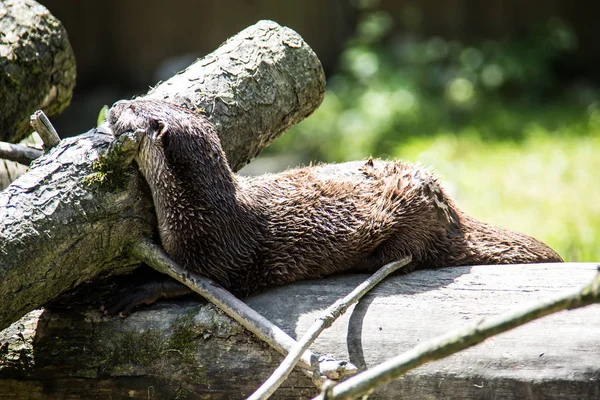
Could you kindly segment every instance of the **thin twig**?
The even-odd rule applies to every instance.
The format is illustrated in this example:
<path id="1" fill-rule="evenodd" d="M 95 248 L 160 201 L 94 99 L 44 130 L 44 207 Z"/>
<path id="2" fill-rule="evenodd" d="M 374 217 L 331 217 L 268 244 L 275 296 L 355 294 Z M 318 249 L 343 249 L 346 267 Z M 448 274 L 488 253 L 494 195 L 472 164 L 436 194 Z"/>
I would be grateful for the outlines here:
<path id="1" fill-rule="evenodd" d="M 525 308 L 506 313 L 496 317 L 485 319 L 474 325 L 452 332 L 429 341 L 353 377 L 335 386 L 329 399 L 353 399 L 368 393 L 376 387 L 386 384 L 415 368 L 427 362 L 440 359 L 477 344 L 492 336 L 509 330 L 531 321 L 562 310 L 580 308 L 600 301 L 600 270 L 592 282 L 576 292 L 546 300 Z M 325 396 L 321 394 L 312 400 L 323 400 Z"/>
<path id="2" fill-rule="evenodd" d="M 318 318 L 291 350 L 279 366 L 273 373 L 252 395 L 248 397 L 248 400 L 267 400 L 287 378 L 297 363 L 302 355 L 316 339 L 321 332 L 330 326 L 339 316 L 343 315 L 350 306 L 356 302 L 381 281 L 390 274 L 410 263 L 412 258 L 409 256 L 399 261 L 390 263 L 382 267 L 374 274 L 362 283 L 350 293 L 343 298 L 337 301 L 324 312 L 322 316 Z"/>
<path id="3" fill-rule="evenodd" d="M 0 159 L 4 159 L 16 162 L 27 166 L 35 159 L 43 155 L 43 151 L 23 145 L 0 142 Z"/>
<path id="4" fill-rule="evenodd" d="M 159 271 L 168 275 L 189 287 L 217 306 L 231 317 L 285 356 L 295 345 L 296 341 L 275 325 L 223 288 L 209 279 L 184 269 L 176 263 L 158 246 L 147 238 L 132 246 L 131 251 L 135 257 Z M 301 367 L 321 375 L 328 377 L 336 378 L 336 374 L 342 377 L 355 374 L 357 369 L 353 364 L 345 362 L 336 362 L 333 368 L 331 360 L 318 355 L 307 350 L 303 353 L 300 361 Z"/>
<path id="5" fill-rule="evenodd" d="M 60 138 L 55 129 L 47 117 L 42 110 L 37 110 L 30 118 L 30 124 L 33 129 L 38 133 L 42 140 L 44 144 L 46 149 L 50 149 L 55 146 L 60 142 Z"/>

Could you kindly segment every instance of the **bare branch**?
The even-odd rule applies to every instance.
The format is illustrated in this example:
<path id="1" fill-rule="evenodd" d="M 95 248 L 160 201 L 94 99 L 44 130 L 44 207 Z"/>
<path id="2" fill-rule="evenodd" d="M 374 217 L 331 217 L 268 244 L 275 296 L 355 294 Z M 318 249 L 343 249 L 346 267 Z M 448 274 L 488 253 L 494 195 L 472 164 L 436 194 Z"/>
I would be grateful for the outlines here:
<path id="1" fill-rule="evenodd" d="M 8 143 L 4 142 L 0 142 L 0 159 L 4 159 L 16 162 L 27 166 L 35 159 L 39 157 L 43 154 L 42 150 L 37 149 L 22 145 Z"/>
<path id="2" fill-rule="evenodd" d="M 60 142 L 60 138 L 55 129 L 51 123 L 48 118 L 42 110 L 37 110 L 30 118 L 30 124 L 33 129 L 38 133 L 42 140 L 46 148 L 49 149 L 55 146 Z"/>
<path id="3" fill-rule="evenodd" d="M 131 248 L 131 253 L 141 261 L 161 272 L 168 275 L 189 287 L 217 306 L 235 320 L 252 332 L 279 352 L 285 355 L 296 345 L 296 341 L 275 325 L 220 286 L 211 280 L 184 269 L 168 257 L 161 248 L 149 240 L 142 240 Z M 309 351 L 305 351 L 301 356 L 300 363 L 302 367 L 321 374 L 331 375 L 328 371 L 340 373 L 343 377 L 356 373 L 356 367 L 349 363 L 337 362 L 337 368 L 331 368 L 331 360 L 325 359 Z M 321 360 L 325 363 L 321 369 Z"/>
<path id="4" fill-rule="evenodd" d="M 303 354 L 316 339 L 321 332 L 327 328 L 353 304 L 361 298 L 369 291 L 391 273 L 405 266 L 411 261 L 412 257 L 409 256 L 399 261 L 390 263 L 382 267 L 374 274 L 362 283 L 344 298 L 337 301 L 325 311 L 321 317 L 317 319 L 300 340 L 293 347 L 277 369 L 273 373 L 248 399 L 249 400 L 268 399 L 287 378 Z"/>
<path id="5" fill-rule="evenodd" d="M 531 321 L 562 310 L 567 310 L 583 307 L 600 301 L 600 266 L 599 272 L 591 282 L 578 291 L 545 300 L 528 307 L 520 309 L 491 318 L 485 319 L 474 325 L 452 332 L 429 341 L 353 377 L 335 386 L 329 399 L 352 399 L 368 393 L 376 387 L 388 383 L 409 371 L 427 362 L 441 359 L 482 342 L 487 338 L 517 327 Z M 323 400 L 325 395 L 321 394 L 312 400 Z"/>

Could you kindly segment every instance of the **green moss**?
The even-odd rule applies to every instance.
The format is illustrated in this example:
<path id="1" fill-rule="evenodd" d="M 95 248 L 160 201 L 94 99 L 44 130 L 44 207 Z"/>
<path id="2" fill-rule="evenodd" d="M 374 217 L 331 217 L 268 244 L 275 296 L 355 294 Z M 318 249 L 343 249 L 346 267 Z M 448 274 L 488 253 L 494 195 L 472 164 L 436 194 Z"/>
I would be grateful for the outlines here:
<path id="1" fill-rule="evenodd" d="M 145 368 L 150 368 L 152 363 L 163 350 L 164 346 L 164 338 L 156 331 L 149 330 L 140 333 L 134 332 L 125 333 L 118 335 L 113 342 L 113 347 L 102 366 L 104 370 L 108 370 L 112 372 L 116 370 L 123 371 L 123 367 L 126 366 L 125 370 L 129 370 L 131 366 L 137 366 Z"/>
<path id="2" fill-rule="evenodd" d="M 181 364 L 184 368 L 181 372 L 183 383 L 198 384 L 206 384 L 206 373 L 204 369 L 198 365 L 196 358 L 197 349 L 196 342 L 199 333 L 194 329 L 192 318 L 194 314 L 191 314 L 176 323 L 174 327 L 174 332 L 169 338 L 167 345 L 167 351 L 173 351 L 177 352 L 182 362 Z M 178 395 L 186 395 L 188 390 L 185 385 L 180 385 L 177 389 Z"/>
<path id="3" fill-rule="evenodd" d="M 124 165 L 122 161 L 123 158 L 121 149 L 114 147 L 104 155 L 100 155 L 92 164 L 92 169 L 98 172 L 90 174 L 83 178 L 83 184 L 88 187 L 100 189 L 111 192 L 124 188 L 128 180 Z"/>

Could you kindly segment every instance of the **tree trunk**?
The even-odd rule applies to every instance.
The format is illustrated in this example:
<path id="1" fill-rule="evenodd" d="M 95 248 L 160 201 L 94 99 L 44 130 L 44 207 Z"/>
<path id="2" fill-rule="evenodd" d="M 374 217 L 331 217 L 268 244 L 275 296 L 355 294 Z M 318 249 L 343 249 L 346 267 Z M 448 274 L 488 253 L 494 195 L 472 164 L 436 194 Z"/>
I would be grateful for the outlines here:
<path id="1" fill-rule="evenodd" d="M 172 399 L 187 393 L 187 398 L 241 399 L 253 392 L 275 368 L 281 357 L 211 305 L 192 300 L 184 302 L 163 302 L 135 313 L 126 319 L 103 319 L 95 307 L 82 307 L 67 312 L 35 311 L 3 332 L 0 339 L 3 361 L 0 365 L 0 399 L 83 398 Z M 571 291 L 589 282 L 596 272 L 595 264 L 553 264 L 461 267 L 419 271 L 406 275 L 396 275 L 384 281 L 322 334 L 312 348 L 319 353 L 331 353 L 337 360 L 348 360 L 361 368 L 369 368 L 424 341 L 472 323 L 560 293 Z M 600 304 L 582 309 L 555 314 L 490 339 L 479 345 L 443 360 L 426 364 L 399 380 L 376 390 L 370 399 L 490 399 L 600 399 Z M 294 337 L 301 336 L 326 307 L 349 292 L 364 279 L 366 275 L 346 275 L 288 285 L 248 299 L 248 304 Z M 316 392 L 308 377 L 296 372 L 274 396 L 281 399 L 311 398 Z"/>
<path id="2" fill-rule="evenodd" d="M 49 116 L 57 115 L 69 105 L 75 83 L 75 59 L 64 27 L 46 8 L 31 0 L 17 0 L 13 1 L 0 1 L 0 77 L 0 140 L 16 143 L 25 137 L 30 133 L 29 118 L 34 111 L 41 109 Z"/>
<path id="3" fill-rule="evenodd" d="M 103 276 L 118 274 L 128 271 L 139 263 L 125 252 L 129 244 L 143 236 L 150 236 L 156 229 L 150 193 L 135 167 L 122 167 L 123 161 L 116 155 L 104 156 L 112 138 L 93 129 L 86 134 L 64 140 L 47 154 L 34 162 L 30 171 L 0 193 L 0 261 L 0 329 L 78 284 Z M 237 171 L 278 135 L 310 114 L 321 103 L 324 93 L 324 75 L 317 57 L 298 34 L 271 21 L 262 21 L 233 37 L 213 53 L 149 92 L 149 96 L 169 100 L 192 108 L 205 110 L 217 129 L 230 164 Z"/>

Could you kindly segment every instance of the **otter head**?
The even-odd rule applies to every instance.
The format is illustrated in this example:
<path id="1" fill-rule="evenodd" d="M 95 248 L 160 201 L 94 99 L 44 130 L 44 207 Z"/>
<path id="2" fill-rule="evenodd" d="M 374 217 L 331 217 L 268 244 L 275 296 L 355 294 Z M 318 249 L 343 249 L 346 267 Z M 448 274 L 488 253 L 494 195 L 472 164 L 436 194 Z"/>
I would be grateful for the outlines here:
<path id="1" fill-rule="evenodd" d="M 152 186 L 153 180 L 161 175 L 161 170 L 166 166 L 165 149 L 168 145 L 168 139 L 169 125 L 165 114 L 156 102 L 143 100 L 135 100 L 131 101 L 120 101 L 114 104 L 109 113 L 108 122 L 113 134 L 117 138 L 127 135 L 138 144 L 137 152 L 135 159 L 143 175 Z"/>
<path id="2" fill-rule="evenodd" d="M 115 138 L 125 134 L 133 135 L 140 145 L 135 159 L 142 173 L 152 187 L 154 183 L 161 184 L 175 176 L 186 182 L 200 180 L 202 173 L 208 173 L 213 179 L 230 181 L 231 172 L 228 166 L 218 137 L 212 125 L 204 116 L 164 101 L 139 99 L 128 101 L 120 101 L 114 104 L 110 111 L 108 122 Z"/>

